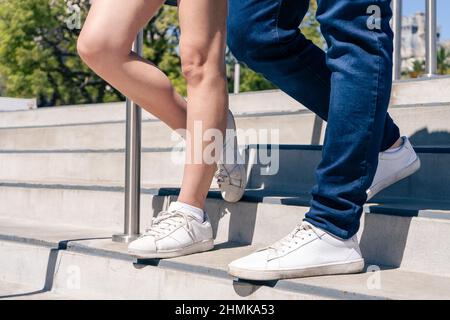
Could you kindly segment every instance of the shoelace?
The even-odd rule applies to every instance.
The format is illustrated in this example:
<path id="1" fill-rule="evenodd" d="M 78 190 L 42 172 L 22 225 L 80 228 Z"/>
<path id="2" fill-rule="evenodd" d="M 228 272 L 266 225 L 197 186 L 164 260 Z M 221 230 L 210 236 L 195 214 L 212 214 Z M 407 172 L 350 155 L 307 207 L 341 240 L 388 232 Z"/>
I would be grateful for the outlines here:
<path id="1" fill-rule="evenodd" d="M 217 182 L 220 186 L 224 184 L 233 185 L 240 188 L 241 182 L 239 182 L 235 184 L 232 179 L 231 174 L 237 167 L 239 165 L 234 165 L 232 170 L 230 172 L 226 169 L 224 165 L 219 165 L 219 169 L 216 172 L 214 176 L 216 178 Z"/>
<path id="2" fill-rule="evenodd" d="M 219 168 L 216 172 L 214 176 L 217 180 L 218 183 L 221 184 L 227 183 L 228 185 L 230 182 L 230 178 L 228 173 L 224 167 L 223 166 L 219 166 Z"/>
<path id="3" fill-rule="evenodd" d="M 291 248 L 292 246 L 297 244 L 301 241 L 305 240 L 306 237 L 312 236 L 311 232 L 315 233 L 314 229 L 310 226 L 306 224 L 301 224 L 296 227 L 291 233 L 282 239 L 267 248 L 275 250 L 278 253 L 282 253 L 286 250 Z"/>
<path id="4" fill-rule="evenodd" d="M 191 226 L 189 217 L 185 213 L 177 211 L 170 212 L 168 211 L 161 211 L 157 217 L 153 219 L 152 226 L 144 232 L 144 236 L 152 236 L 158 239 L 159 238 L 174 230 L 174 228 L 178 227 L 184 223 L 186 223 L 187 231 L 191 238 L 193 238 L 193 235 L 191 231 Z"/>

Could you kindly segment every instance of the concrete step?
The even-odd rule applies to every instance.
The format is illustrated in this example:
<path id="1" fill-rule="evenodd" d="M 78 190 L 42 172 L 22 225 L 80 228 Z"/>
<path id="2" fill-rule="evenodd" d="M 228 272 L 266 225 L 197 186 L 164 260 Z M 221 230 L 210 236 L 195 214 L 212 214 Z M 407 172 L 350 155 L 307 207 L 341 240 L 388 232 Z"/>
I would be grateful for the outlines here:
<path id="1" fill-rule="evenodd" d="M 450 76 L 444 76 L 440 77 L 436 77 L 432 79 L 425 77 L 419 79 L 415 79 L 399 81 L 394 83 L 391 98 L 391 105 L 397 105 L 426 104 L 431 102 L 434 103 L 446 103 L 450 102 L 450 93 L 448 89 L 450 84 Z"/>
<path id="2" fill-rule="evenodd" d="M 414 272 L 422 272 L 449 276 L 450 254 L 450 203 L 434 203 L 434 207 L 426 203 L 409 204 L 409 208 L 397 207 L 398 203 L 368 203 L 363 214 L 359 235 L 364 256 L 369 263 L 374 264 L 395 267 Z M 53 237 L 61 235 L 57 232 L 61 225 L 68 228 L 104 230 L 102 235 L 110 236 L 114 233 L 121 233 L 123 226 L 123 190 L 74 187 L 34 185 L 1 185 L 0 190 L 0 203 L 5 204 L 0 207 L 0 231 L 10 236 L 16 236 L 18 230 L 27 234 L 52 240 L 47 232 L 51 225 Z M 230 242 L 260 247 L 275 242 L 287 234 L 305 216 L 309 206 L 296 203 L 287 204 L 271 202 L 246 200 L 235 204 L 230 204 L 218 199 L 217 193 L 212 193 L 207 201 L 206 208 L 212 222 L 216 243 Z M 176 199 L 177 190 L 152 189 L 144 189 L 141 198 L 141 231 L 150 226 L 151 217 L 167 207 L 169 201 Z M 19 221 L 21 228 L 14 228 L 15 221 Z M 39 224 L 45 227 L 43 232 L 36 228 Z"/>
<path id="3" fill-rule="evenodd" d="M 172 259 L 137 261 L 126 253 L 126 245 L 111 242 L 111 238 L 104 238 L 103 231 L 57 226 L 57 228 L 40 225 L 8 221 L 7 227 L 2 223 L 0 227 L 0 260 L 2 267 L 2 281 L 17 283 L 31 287 L 42 287 L 43 291 L 58 295 L 89 299 L 273 299 L 450 299 L 450 276 L 408 271 L 403 268 L 395 268 L 368 264 L 366 272 L 354 275 L 330 276 L 268 282 L 247 282 L 232 278 L 226 272 L 226 267 L 229 262 L 256 249 L 256 246 L 243 246 L 232 241 L 217 242 L 215 250 L 205 253 Z M 416 230 L 414 221 L 409 226 Z"/>
<path id="4" fill-rule="evenodd" d="M 46 108 L 31 111 L 3 112 L 0 121 L 0 128 L 23 127 L 76 124 L 96 124 L 106 122 L 119 122 L 125 120 L 125 103 L 109 103 L 93 105 L 81 105 Z M 450 104 L 450 94 L 447 89 L 450 85 L 450 77 L 437 77 L 433 79 L 419 79 L 395 82 L 393 85 L 391 105 L 396 106 L 439 104 Z M 230 95 L 230 108 L 236 115 L 280 112 L 297 112 L 306 108 L 279 90 L 253 92 Z M 144 111 L 143 120 L 154 119 L 150 114 Z"/>
<path id="5" fill-rule="evenodd" d="M 105 185 L 124 186 L 124 150 L 112 150 L 47 151 L 0 151 L 0 181 L 5 182 L 80 185 Z M 249 179 L 247 189 L 252 190 L 262 190 L 271 196 L 287 195 L 291 196 L 308 194 L 315 183 L 315 170 L 321 158 L 321 148 L 317 146 L 283 145 L 271 149 L 260 145 L 252 145 L 247 150 L 249 161 Z M 422 163 L 421 170 L 412 176 L 384 190 L 377 196 L 377 200 L 390 199 L 417 199 L 443 201 L 450 199 L 450 177 L 448 166 L 450 159 L 450 148 L 442 147 L 416 147 L 417 151 Z M 142 156 L 142 185 L 147 186 L 178 186 L 182 178 L 184 156 L 182 150 L 174 151 L 168 149 L 144 149 Z M 215 180 L 212 186 L 217 187 Z"/>
<path id="6" fill-rule="evenodd" d="M 107 184 L 120 186 L 124 184 L 125 164 L 125 157 L 124 150 L 89 150 L 67 151 L 0 151 L 0 180 L 5 181 L 38 182 L 72 184 Z M 173 152 L 169 149 L 160 149 L 144 150 L 142 157 L 142 184 L 147 184 L 176 185 L 181 183 L 183 168 L 183 152 Z"/>
<path id="7" fill-rule="evenodd" d="M 74 150 L 87 149 L 91 150 L 124 148 L 125 140 L 125 121 L 113 121 L 101 123 L 76 124 L 7 128 L 0 129 L 0 149 L 7 150 Z M 238 136 L 240 144 L 248 143 L 253 144 L 263 142 L 270 132 L 277 132 L 279 144 L 319 144 L 323 142 L 326 125 L 323 121 L 310 112 L 305 110 L 294 112 L 283 112 L 236 116 L 237 125 L 240 130 Z M 450 116 L 450 104 L 403 107 L 391 107 L 391 114 L 401 129 L 403 134 L 409 136 L 414 145 L 435 145 L 450 146 L 450 124 L 448 120 Z M 143 121 L 142 132 L 142 147 L 147 148 L 165 148 L 175 146 L 179 141 L 172 139 L 172 131 L 163 123 L 154 119 L 148 119 Z M 258 134 L 264 134 L 260 138 Z"/>
<path id="8" fill-rule="evenodd" d="M 315 170 L 321 159 L 321 148 L 316 146 L 282 145 L 271 150 L 263 146 L 250 146 L 249 151 L 252 159 L 255 155 L 257 160 L 249 160 L 252 163 L 257 163 L 251 166 L 251 172 L 247 189 L 262 189 L 266 192 L 273 195 L 284 194 L 309 194 L 312 187 L 315 183 Z M 418 199 L 425 199 L 439 201 L 448 201 L 450 197 L 450 172 L 447 167 L 450 162 L 450 149 L 446 147 L 415 147 L 422 164 L 421 169 L 413 175 L 395 184 L 379 193 L 376 197 L 377 200 L 382 200 L 398 198 L 407 201 Z M 278 168 L 277 174 L 268 176 L 264 173 L 273 171 Z M 279 163 L 270 163 L 271 156 L 275 159 L 279 158 Z M 267 160 L 259 160 L 262 158 Z"/>
<path id="9" fill-rule="evenodd" d="M 0 128 L 53 126 L 57 125 L 60 126 L 80 124 L 97 124 L 115 122 L 124 122 L 126 114 L 125 102 L 119 102 L 115 103 L 92 104 L 86 105 L 75 105 L 59 107 L 41 108 L 32 112 L 25 111 L 3 112 L 0 121 Z M 268 90 L 270 91 L 251 92 L 234 95 L 230 94 L 230 109 L 237 115 L 253 114 L 277 112 L 296 112 L 300 110 L 306 110 L 303 106 L 279 90 Z M 154 116 L 143 109 L 142 119 L 145 121 L 155 120 Z"/>

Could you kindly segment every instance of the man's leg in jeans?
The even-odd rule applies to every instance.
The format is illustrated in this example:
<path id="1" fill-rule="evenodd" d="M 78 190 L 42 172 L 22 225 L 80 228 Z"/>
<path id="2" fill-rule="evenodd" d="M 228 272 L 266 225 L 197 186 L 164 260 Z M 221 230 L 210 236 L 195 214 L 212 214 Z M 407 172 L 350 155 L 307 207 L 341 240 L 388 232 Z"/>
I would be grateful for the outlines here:
<path id="1" fill-rule="evenodd" d="M 366 192 L 375 176 L 379 153 L 388 148 L 399 138 L 399 131 L 387 113 L 391 87 L 392 51 L 392 32 L 389 26 L 391 15 L 390 0 L 319 0 L 318 18 L 329 47 L 326 55 L 302 36 L 296 29 L 307 8 L 307 2 L 295 0 L 239 0 L 231 0 L 231 22 L 230 33 L 233 38 L 233 25 L 237 25 L 236 14 L 245 15 L 240 38 L 244 39 L 246 33 L 250 42 L 238 57 L 266 76 L 285 91 L 328 121 L 322 160 L 317 171 L 318 185 L 314 187 L 310 212 L 306 215 L 305 222 L 280 241 L 265 249 L 232 262 L 229 266 L 229 272 L 233 275 L 244 279 L 264 280 L 330 274 L 360 272 L 364 264 L 355 234 L 358 229 L 363 205 L 367 197 Z M 367 22 L 370 17 L 372 5 L 376 5 L 381 15 L 379 28 L 369 29 Z M 279 16 L 270 10 L 278 10 Z"/>
<path id="2" fill-rule="evenodd" d="M 281 89 L 322 118 L 327 121 L 330 102 L 331 82 L 331 72 L 326 63 L 325 52 L 303 36 L 298 28 L 308 10 L 309 0 L 229 0 L 228 45 L 237 59 L 245 63 L 254 70 L 262 74 Z M 384 151 L 393 145 L 400 137 L 399 130 L 388 113 L 385 122 L 383 138 L 380 151 Z"/>
<path id="3" fill-rule="evenodd" d="M 317 17 L 321 25 L 321 29 L 329 48 L 326 55 L 326 62 L 332 74 L 331 83 L 330 105 L 328 115 L 328 123 L 323 151 L 323 158 L 316 172 L 318 184 L 314 187 L 310 211 L 305 220 L 344 239 L 349 239 L 358 231 L 362 207 L 367 198 L 366 190 L 370 187 L 377 168 L 379 151 L 383 141 L 383 136 L 392 83 L 392 65 L 393 35 L 389 24 L 392 14 L 389 0 L 319 0 Z M 381 15 L 376 26 L 368 27 L 368 22 L 372 13 L 371 6 Z"/>

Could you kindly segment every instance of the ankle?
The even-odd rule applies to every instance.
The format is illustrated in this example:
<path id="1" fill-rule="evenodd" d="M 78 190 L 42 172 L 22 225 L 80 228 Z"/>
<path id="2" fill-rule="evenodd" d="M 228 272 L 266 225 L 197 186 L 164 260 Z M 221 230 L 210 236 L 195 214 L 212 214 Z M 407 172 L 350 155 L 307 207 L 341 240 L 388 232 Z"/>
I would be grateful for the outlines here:
<path id="1" fill-rule="evenodd" d="M 401 137 L 387 150 L 391 150 L 396 149 L 402 146 L 404 141 L 402 137 Z"/>
<path id="2" fill-rule="evenodd" d="M 204 210 L 200 207 L 178 200 L 179 201 L 173 202 L 171 203 L 169 207 L 169 211 L 179 211 L 184 213 L 192 217 L 197 220 L 197 221 L 202 223 L 204 220 L 205 214 Z"/>

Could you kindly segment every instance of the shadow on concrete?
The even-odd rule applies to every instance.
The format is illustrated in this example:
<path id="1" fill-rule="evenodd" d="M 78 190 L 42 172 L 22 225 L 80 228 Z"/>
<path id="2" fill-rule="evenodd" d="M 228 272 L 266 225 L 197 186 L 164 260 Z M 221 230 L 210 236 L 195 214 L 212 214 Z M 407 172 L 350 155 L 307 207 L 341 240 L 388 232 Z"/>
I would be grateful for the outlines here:
<path id="1" fill-rule="evenodd" d="M 44 284 L 42 289 L 30 292 L 22 293 L 7 295 L 0 296 L 0 299 L 9 299 L 19 297 L 24 297 L 49 292 L 52 290 L 54 281 L 55 274 L 58 258 L 59 252 L 62 251 L 67 250 L 68 245 L 70 242 L 96 240 L 109 239 L 104 237 L 100 237 L 98 238 L 86 238 L 65 240 L 59 241 L 57 247 L 50 249 L 48 258 L 46 271 L 45 276 Z"/>
<path id="2" fill-rule="evenodd" d="M 278 281 L 279 280 L 269 281 L 252 281 L 248 280 L 234 279 L 233 282 L 233 288 L 236 294 L 237 294 L 241 297 L 246 297 L 250 296 L 257 291 L 262 287 L 269 287 L 273 288 L 277 285 Z"/>
<path id="3" fill-rule="evenodd" d="M 409 139 L 414 146 L 437 146 L 435 145 L 444 146 L 450 146 L 450 133 L 446 131 L 441 131 L 429 132 L 427 128 L 424 128 L 414 133 Z"/>
<path id="4" fill-rule="evenodd" d="M 364 226 L 360 240 L 360 246 L 362 254 L 367 264 L 394 268 L 400 267 L 402 261 L 407 240 L 412 217 L 397 217 L 393 218 L 385 215 L 375 214 L 366 214 L 364 217 Z"/>

